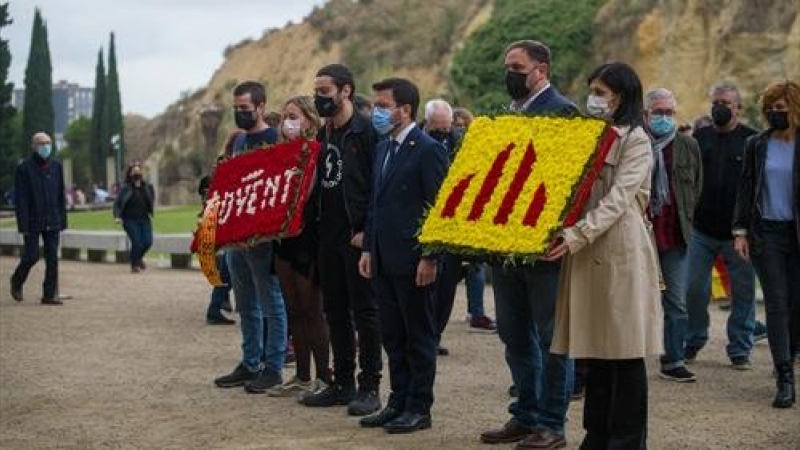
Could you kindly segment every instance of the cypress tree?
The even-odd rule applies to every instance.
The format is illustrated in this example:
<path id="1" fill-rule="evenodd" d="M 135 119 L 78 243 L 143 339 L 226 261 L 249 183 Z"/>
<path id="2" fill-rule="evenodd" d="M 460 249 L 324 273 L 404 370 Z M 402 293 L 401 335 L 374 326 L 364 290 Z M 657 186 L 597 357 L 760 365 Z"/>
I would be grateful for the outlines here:
<path id="1" fill-rule="evenodd" d="M 110 141 L 114 136 L 118 136 L 118 154 L 114 155 L 119 159 L 117 167 L 123 167 L 125 159 L 124 134 L 124 124 L 123 120 L 118 78 L 115 45 L 115 36 L 112 31 L 110 38 L 106 92 L 106 119 L 108 122 L 108 137 Z M 112 152 L 116 149 L 109 147 Z"/>
<path id="2" fill-rule="evenodd" d="M 106 98 L 106 78 L 102 48 L 98 53 L 94 91 L 93 105 L 91 125 L 90 144 L 91 175 L 93 183 L 106 183 L 106 157 L 108 146 L 108 130 L 105 112 Z"/>
<path id="3" fill-rule="evenodd" d="M 8 3 L 1 3 L 0 8 L 0 194 L 4 194 L 12 187 L 14 176 L 14 171 L 20 156 L 20 150 L 14 143 L 14 128 L 13 124 L 16 111 L 11 104 L 11 98 L 13 90 L 13 84 L 8 81 L 8 72 L 11 60 L 11 56 L 7 39 L 2 38 L 2 29 L 12 23 L 8 13 Z M 0 204 L 5 203 L 1 198 Z"/>
<path id="4" fill-rule="evenodd" d="M 55 152 L 54 119 L 54 112 L 52 100 L 52 71 L 46 25 L 43 20 L 38 7 L 35 12 L 32 31 L 30 52 L 26 67 L 24 83 L 25 87 L 25 93 L 23 111 L 23 142 L 27 145 L 35 133 L 41 131 L 48 133 L 53 140 L 53 148 Z"/>

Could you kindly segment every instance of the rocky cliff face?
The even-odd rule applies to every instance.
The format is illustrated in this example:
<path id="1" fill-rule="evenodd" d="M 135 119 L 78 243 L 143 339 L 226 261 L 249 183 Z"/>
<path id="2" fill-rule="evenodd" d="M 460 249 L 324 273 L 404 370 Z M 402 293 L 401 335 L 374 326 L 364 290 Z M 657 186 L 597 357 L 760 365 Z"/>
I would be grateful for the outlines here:
<path id="1" fill-rule="evenodd" d="M 168 189 L 167 203 L 190 200 L 196 173 L 202 173 L 208 158 L 203 152 L 219 150 L 221 137 L 209 151 L 204 143 L 199 112 L 213 104 L 221 109 L 220 137 L 233 125 L 228 108 L 232 88 L 239 82 L 252 78 L 268 85 L 270 109 L 279 109 L 282 101 L 294 95 L 311 93 L 316 69 L 331 62 L 345 62 L 357 72 L 357 91 L 369 94 L 369 83 L 389 75 L 406 76 L 418 82 L 424 98 L 448 92 L 447 68 L 453 56 L 469 34 L 488 19 L 493 11 L 491 0 L 360 0 L 333 0 L 313 13 L 302 23 L 267 32 L 261 39 L 240 43 L 226 50 L 226 59 L 205 88 L 171 105 L 168 110 L 145 126 L 139 123 L 129 141 L 137 140 L 144 154 L 149 147 L 154 166 L 181 166 L 162 177 L 163 183 L 183 185 L 184 189 Z M 586 63 L 586 71 L 606 60 L 617 59 L 631 63 L 641 75 L 645 88 L 665 87 L 674 91 L 678 97 L 680 121 L 688 122 L 708 111 L 708 89 L 720 80 L 739 84 L 751 124 L 758 121 L 755 105 L 758 95 L 770 81 L 786 78 L 800 81 L 800 0 L 607 0 L 595 18 L 592 58 Z M 567 90 L 580 95 L 586 82 L 580 77 Z"/>
<path id="2" fill-rule="evenodd" d="M 796 0 L 610 0 L 599 12 L 595 22 L 596 32 L 594 43 L 595 63 L 610 59 L 619 59 L 630 63 L 637 69 L 646 88 L 665 87 L 675 92 L 679 103 L 679 117 L 686 122 L 709 112 L 708 94 L 711 87 L 721 81 L 732 82 L 740 87 L 749 121 L 757 121 L 756 102 L 760 93 L 769 82 L 780 79 L 800 80 L 800 3 Z"/>

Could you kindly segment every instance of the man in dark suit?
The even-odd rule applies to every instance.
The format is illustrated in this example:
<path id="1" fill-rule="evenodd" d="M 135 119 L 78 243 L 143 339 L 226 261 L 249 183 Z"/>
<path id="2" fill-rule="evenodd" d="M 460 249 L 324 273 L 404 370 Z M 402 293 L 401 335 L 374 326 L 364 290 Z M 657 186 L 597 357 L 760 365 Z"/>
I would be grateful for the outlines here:
<path id="1" fill-rule="evenodd" d="M 372 85 L 375 92 L 373 124 L 378 131 L 388 134 L 389 138 L 378 143 L 373 171 L 373 189 L 368 215 L 364 250 L 358 265 L 361 275 L 373 280 L 379 301 L 383 344 L 389 359 L 391 392 L 385 409 L 360 421 L 363 427 L 383 427 L 390 433 L 407 433 L 431 427 L 430 409 L 433 402 L 433 388 L 436 366 L 436 327 L 434 321 L 433 283 L 437 273 L 437 259 L 429 255 L 423 255 L 416 235 L 426 208 L 432 205 L 446 173 L 448 164 L 447 150 L 415 125 L 419 96 L 417 87 L 406 79 L 390 78 Z"/>
<path id="2" fill-rule="evenodd" d="M 12 297 L 17 301 L 23 301 L 23 286 L 31 269 L 39 259 L 39 240 L 41 235 L 46 265 L 41 303 L 47 305 L 62 305 L 57 295 L 58 281 L 58 251 L 60 234 L 67 226 L 66 201 L 62 165 L 51 158 L 52 144 L 50 136 L 42 132 L 38 132 L 31 137 L 31 156 L 20 163 L 15 171 L 14 200 L 18 231 L 23 235 L 24 247 L 19 263 L 11 278 L 10 283 Z"/>
<path id="3" fill-rule="evenodd" d="M 564 356 L 549 354 L 553 331 L 558 279 L 561 263 L 540 261 L 532 265 L 504 266 L 496 263 L 492 268 L 498 334 L 505 345 L 506 358 L 518 397 L 509 407 L 512 417 L 503 427 L 484 432 L 480 439 L 486 443 L 507 443 L 521 441 L 516 448 L 550 449 L 566 447 L 564 427 L 571 392 L 573 373 L 572 362 Z M 576 106 L 560 94 L 549 82 L 551 54 L 548 47 L 537 41 L 525 40 L 513 43 L 507 47 L 505 54 L 506 86 L 512 101 L 510 110 L 533 114 L 570 116 L 578 113 Z"/>

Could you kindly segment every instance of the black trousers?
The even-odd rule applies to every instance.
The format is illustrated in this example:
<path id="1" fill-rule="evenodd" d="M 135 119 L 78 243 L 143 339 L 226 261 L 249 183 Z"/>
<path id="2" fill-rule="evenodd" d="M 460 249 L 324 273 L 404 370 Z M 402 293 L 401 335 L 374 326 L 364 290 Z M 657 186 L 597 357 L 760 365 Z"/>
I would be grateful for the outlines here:
<path id="1" fill-rule="evenodd" d="M 444 332 L 451 315 L 453 307 L 458 283 L 462 277 L 462 261 L 460 257 L 450 254 L 445 254 L 439 264 L 439 275 L 434 283 L 436 300 L 434 313 L 437 332 L 437 344 L 441 340 L 441 336 Z"/>
<path id="2" fill-rule="evenodd" d="M 323 296 L 323 305 L 329 329 L 333 360 L 334 382 L 348 387 L 355 385 L 356 353 L 356 330 L 358 334 L 358 362 L 362 371 L 358 376 L 359 389 L 376 390 L 380 381 L 382 365 L 381 356 L 381 331 L 377 299 L 372 293 L 369 281 L 358 274 L 358 262 L 362 251 L 347 244 L 335 244 L 319 243 L 318 266 L 320 285 Z"/>
<path id="3" fill-rule="evenodd" d="M 610 360 L 589 359 L 584 361 L 587 367 L 586 390 L 583 424 L 587 433 L 580 447 L 581 450 L 646 450 L 647 403 L 647 379 L 644 359 Z"/>
<path id="4" fill-rule="evenodd" d="M 432 286 L 421 288 L 416 286 L 414 276 L 395 276 L 379 275 L 376 280 L 376 290 L 379 299 L 383 344 L 389 360 L 391 392 L 387 406 L 403 411 L 428 414 L 434 400 L 433 391 L 436 369 L 436 350 L 437 342 L 434 315 L 434 290 Z"/>
<path id="5" fill-rule="evenodd" d="M 762 241 L 759 249 L 752 254 L 752 260 L 763 289 L 766 313 L 768 341 L 774 364 L 790 363 L 795 354 L 800 350 L 797 346 L 800 338 L 800 280 L 800 243 L 798 243 L 793 222 L 777 222 L 764 220 L 761 224 Z"/>
<path id="6" fill-rule="evenodd" d="M 57 296 L 58 280 L 58 251 L 60 236 L 60 231 L 52 230 L 25 234 L 23 237 L 24 243 L 24 248 L 19 263 L 14 272 L 11 279 L 12 286 L 21 288 L 24 284 L 32 267 L 35 265 L 39 258 L 39 237 L 42 237 L 45 262 L 45 275 L 43 285 L 43 298 L 49 299 L 53 299 Z"/>

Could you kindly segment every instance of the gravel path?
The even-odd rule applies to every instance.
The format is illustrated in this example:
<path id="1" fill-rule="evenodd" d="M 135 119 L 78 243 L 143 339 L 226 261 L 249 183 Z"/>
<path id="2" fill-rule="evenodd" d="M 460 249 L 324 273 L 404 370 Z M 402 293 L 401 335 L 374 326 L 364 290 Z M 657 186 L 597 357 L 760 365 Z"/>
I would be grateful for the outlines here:
<path id="1" fill-rule="evenodd" d="M 224 448 L 229 449 L 478 449 L 501 448 L 479 444 L 479 432 L 507 421 L 509 375 L 497 335 L 470 332 L 463 320 L 466 303 L 461 289 L 444 341 L 452 355 L 439 359 L 433 429 L 407 436 L 389 436 L 378 430 L 364 430 L 340 408 L 310 411 L 290 399 L 278 399 L 215 388 L 211 379 L 232 369 L 239 361 L 239 327 L 209 327 L 203 322 L 210 289 L 199 272 L 154 268 L 135 276 L 123 265 L 61 262 L 61 292 L 74 296 L 63 308 L 39 305 L 43 264 L 36 265 L 26 286 L 26 299 L 19 305 L 10 298 L 8 280 L 17 260 L 1 257 L 0 270 L 0 449 L 117 449 L 121 448 L 170 449 Z M 767 343 L 757 344 L 752 371 L 738 372 L 729 368 L 724 353 L 724 313 L 713 307 L 713 340 L 692 367 L 700 381 L 683 386 L 657 378 L 655 361 L 650 361 L 649 449 L 800 449 L 800 407 L 780 411 L 770 407 L 774 389 Z M 577 449 L 581 436 L 582 402 L 573 402 L 569 414 L 568 449 Z M 494 304 L 487 289 L 487 308 Z"/>

